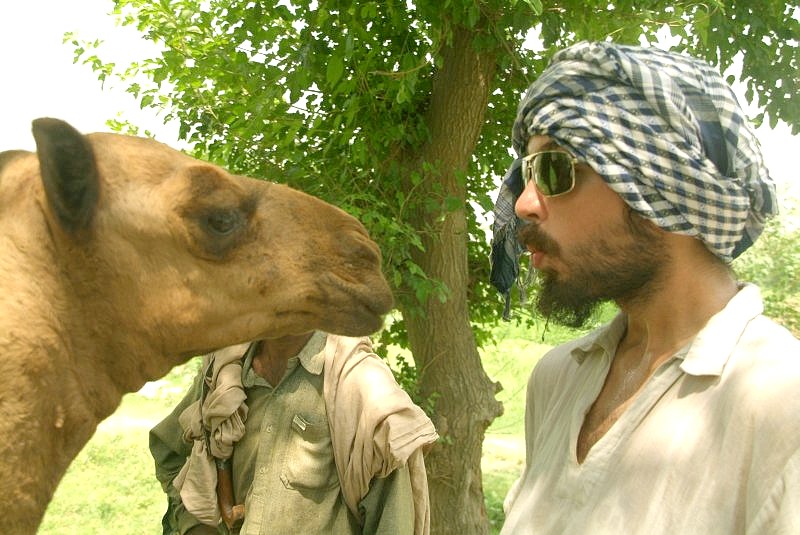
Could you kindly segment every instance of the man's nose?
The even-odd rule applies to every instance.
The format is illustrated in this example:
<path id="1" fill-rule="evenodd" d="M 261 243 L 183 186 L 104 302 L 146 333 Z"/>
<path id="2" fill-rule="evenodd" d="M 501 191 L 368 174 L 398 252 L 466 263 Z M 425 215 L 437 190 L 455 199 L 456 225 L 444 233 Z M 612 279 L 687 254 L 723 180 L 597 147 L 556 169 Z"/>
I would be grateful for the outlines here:
<path id="1" fill-rule="evenodd" d="M 520 219 L 539 222 L 544 221 L 547 217 L 547 209 L 544 197 L 540 192 L 533 182 L 529 182 L 515 203 L 515 212 Z"/>

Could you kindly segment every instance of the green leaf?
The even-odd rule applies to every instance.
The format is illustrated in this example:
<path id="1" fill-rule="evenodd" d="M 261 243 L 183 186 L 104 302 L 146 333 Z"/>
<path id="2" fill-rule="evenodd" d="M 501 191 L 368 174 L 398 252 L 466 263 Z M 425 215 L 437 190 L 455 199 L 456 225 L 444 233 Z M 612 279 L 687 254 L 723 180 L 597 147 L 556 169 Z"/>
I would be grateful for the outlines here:
<path id="1" fill-rule="evenodd" d="M 468 7 L 467 16 L 467 26 L 470 28 L 474 28 L 476 25 L 480 17 L 480 13 L 479 9 L 477 5 L 473 3 Z"/>
<path id="2" fill-rule="evenodd" d="M 543 10 L 543 6 L 541 0 L 524 0 L 527 5 L 533 10 L 536 15 L 541 15 Z"/>
<path id="3" fill-rule="evenodd" d="M 344 72 L 344 64 L 343 57 L 335 52 L 329 59 L 326 71 L 326 80 L 329 86 L 332 87 L 338 83 Z"/>
<path id="4" fill-rule="evenodd" d="M 444 206 L 444 210 L 448 212 L 453 212 L 459 210 L 463 208 L 463 202 L 460 198 L 451 196 L 446 198 L 445 199 Z"/>

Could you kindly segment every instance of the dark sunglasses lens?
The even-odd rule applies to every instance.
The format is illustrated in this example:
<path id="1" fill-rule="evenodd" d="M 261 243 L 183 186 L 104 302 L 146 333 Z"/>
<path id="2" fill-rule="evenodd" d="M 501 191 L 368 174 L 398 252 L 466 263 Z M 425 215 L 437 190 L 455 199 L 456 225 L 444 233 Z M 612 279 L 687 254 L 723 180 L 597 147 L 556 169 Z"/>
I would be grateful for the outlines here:
<path id="1" fill-rule="evenodd" d="M 533 163 L 533 172 L 537 186 L 543 195 L 550 196 L 566 193 L 573 187 L 573 166 L 571 158 L 567 153 L 561 152 L 544 152 L 535 157 Z"/>

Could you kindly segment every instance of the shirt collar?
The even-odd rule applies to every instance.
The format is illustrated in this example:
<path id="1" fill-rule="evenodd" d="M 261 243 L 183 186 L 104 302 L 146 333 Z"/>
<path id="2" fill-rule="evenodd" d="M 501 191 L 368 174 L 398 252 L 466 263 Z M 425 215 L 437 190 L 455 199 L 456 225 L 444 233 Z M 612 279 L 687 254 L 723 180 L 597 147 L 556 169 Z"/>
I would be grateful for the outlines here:
<path id="1" fill-rule="evenodd" d="M 691 342 L 678 351 L 673 358 L 679 358 L 683 360 L 680 366 L 685 373 L 697 376 L 717 376 L 721 374 L 747 324 L 754 318 L 763 312 L 763 302 L 758 287 L 751 284 L 742 284 L 739 290 L 720 312 L 712 316 Z M 620 312 L 610 323 L 579 340 L 571 353 L 579 364 L 598 348 L 613 356 L 627 325 L 627 315 Z"/>
<path id="2" fill-rule="evenodd" d="M 324 351 L 327 338 L 327 333 L 320 331 L 315 331 L 298 354 L 290 358 L 287 369 L 293 369 L 292 361 L 299 362 L 310 373 L 314 375 L 318 375 L 322 373 L 324 367 L 325 357 Z M 249 387 L 264 381 L 252 370 L 252 360 L 257 346 L 257 342 L 252 342 L 245 353 L 242 373 L 244 386 Z"/>
<path id="3" fill-rule="evenodd" d="M 315 331 L 307 343 L 297 356 L 302 366 L 310 373 L 314 375 L 319 375 L 323 371 L 325 358 L 324 350 L 327 338 L 327 333 L 320 331 Z"/>
<path id="4" fill-rule="evenodd" d="M 577 341 L 576 345 L 572 352 L 573 356 L 579 364 L 583 362 L 589 354 L 594 353 L 598 348 L 607 354 L 613 356 L 627 326 L 627 315 L 621 311 L 606 325 L 590 333 Z"/>
<path id="5" fill-rule="evenodd" d="M 740 289 L 721 311 L 711 317 L 691 343 L 681 365 L 681 369 L 686 373 L 697 376 L 708 375 L 717 376 L 721 374 L 747 324 L 763 312 L 763 303 L 759 289 L 753 284 L 743 284 Z"/>

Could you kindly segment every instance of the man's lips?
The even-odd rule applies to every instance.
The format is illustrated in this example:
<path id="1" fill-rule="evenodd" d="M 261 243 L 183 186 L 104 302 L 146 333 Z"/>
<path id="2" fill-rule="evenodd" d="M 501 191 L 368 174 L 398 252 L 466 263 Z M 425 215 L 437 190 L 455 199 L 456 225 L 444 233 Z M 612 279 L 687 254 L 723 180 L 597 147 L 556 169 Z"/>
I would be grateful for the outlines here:
<path id="1" fill-rule="evenodd" d="M 535 269 L 539 269 L 542 263 L 545 253 L 541 251 L 534 249 L 531 247 L 527 247 L 531 255 L 531 264 Z"/>
<path id="2" fill-rule="evenodd" d="M 558 254 L 559 247 L 553 239 L 541 230 L 538 225 L 530 224 L 522 227 L 518 232 L 518 241 L 531 253 L 531 264 L 534 269 L 540 269 L 547 256 L 553 256 Z"/>

